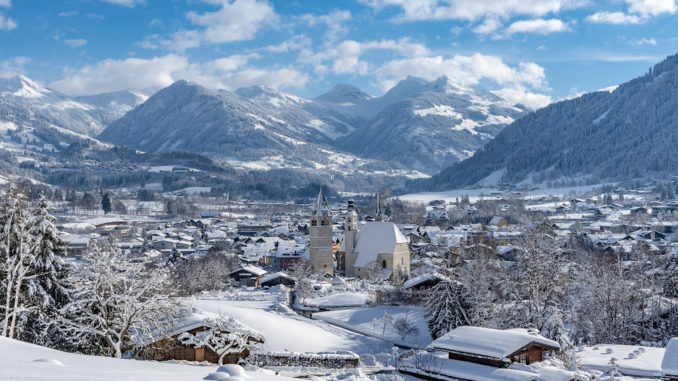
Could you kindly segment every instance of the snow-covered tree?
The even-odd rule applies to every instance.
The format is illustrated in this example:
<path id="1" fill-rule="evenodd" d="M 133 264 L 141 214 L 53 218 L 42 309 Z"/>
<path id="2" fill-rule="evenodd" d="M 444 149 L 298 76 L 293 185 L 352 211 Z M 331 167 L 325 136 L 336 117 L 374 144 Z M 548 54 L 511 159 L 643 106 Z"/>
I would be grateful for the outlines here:
<path id="1" fill-rule="evenodd" d="M 146 263 L 131 260 L 121 254 L 120 250 L 104 244 L 96 244 L 85 257 L 86 262 L 75 271 L 74 280 L 76 284 L 72 293 L 73 301 L 61 309 L 63 316 L 60 320 L 64 330 L 76 345 L 99 340 L 104 342 L 111 355 L 120 358 L 125 350 L 130 348 L 129 339 L 134 335 L 148 339 L 162 334 L 172 327 L 172 321 L 178 312 L 178 305 L 168 294 L 168 271 L 162 267 L 152 267 Z"/>
<path id="2" fill-rule="evenodd" d="M 204 347 L 209 349 L 216 353 L 219 357 L 218 361 L 219 365 L 223 364 L 223 359 L 229 355 L 239 355 L 244 353 L 248 354 L 259 345 L 265 342 L 265 337 L 260 333 L 242 325 L 231 316 L 221 316 L 216 319 L 207 319 L 204 323 L 210 329 L 191 334 L 186 331 L 178 336 L 178 341 L 185 345 L 192 345 L 198 348 Z"/>
<path id="3" fill-rule="evenodd" d="M 52 323 L 56 319 L 59 309 L 70 301 L 67 278 L 68 274 L 68 267 L 64 260 L 64 247 L 54 222 L 54 217 L 50 216 L 48 202 L 45 197 L 41 197 L 31 217 L 29 232 L 32 242 L 35 260 L 24 285 L 26 302 L 33 307 L 26 318 L 20 333 L 20 338 L 32 342 L 45 345 L 58 346 L 57 340 L 61 340 Z"/>
<path id="4" fill-rule="evenodd" d="M 437 339 L 458 326 L 471 325 L 472 321 L 469 317 L 472 307 L 469 302 L 469 295 L 466 289 L 461 283 L 450 280 L 443 280 L 436 285 L 432 290 L 426 304 L 428 319 L 428 326 L 432 338 Z"/>
<path id="5" fill-rule="evenodd" d="M 48 207 L 47 200 L 43 196 L 32 215 L 26 196 L 12 186 L 3 195 L 4 201 L 0 210 L 0 274 L 2 278 L 0 298 L 2 311 L 0 318 L 3 336 L 20 338 L 34 342 L 42 343 L 54 338 L 47 332 L 57 308 L 69 299 L 65 287 L 66 270 L 62 256 L 62 245 Z"/>

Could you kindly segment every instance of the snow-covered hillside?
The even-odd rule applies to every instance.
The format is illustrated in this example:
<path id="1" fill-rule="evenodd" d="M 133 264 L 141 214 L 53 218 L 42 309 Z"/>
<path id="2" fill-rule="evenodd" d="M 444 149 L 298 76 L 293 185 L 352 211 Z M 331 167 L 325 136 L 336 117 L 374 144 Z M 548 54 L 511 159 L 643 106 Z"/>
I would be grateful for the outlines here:
<path id="1" fill-rule="evenodd" d="M 179 81 L 161 91 L 108 127 L 100 136 L 102 140 L 146 151 L 183 150 L 209 154 L 224 159 L 250 163 L 264 161 L 274 168 L 298 167 L 316 169 L 327 164 L 328 158 L 351 154 L 349 165 L 339 169 L 348 172 L 366 159 L 372 159 L 372 172 L 388 169 L 413 169 L 431 174 L 452 162 L 468 157 L 501 129 L 525 111 L 522 107 L 512 105 L 493 94 L 476 89 L 458 86 L 445 76 L 431 83 L 411 76 L 380 97 L 372 97 L 354 86 L 339 84 L 327 93 L 313 99 L 304 99 L 262 86 L 256 86 L 230 91 L 213 91 L 191 82 Z"/>
<path id="2" fill-rule="evenodd" d="M 11 339 L 0 337 L 0 380 L 24 381 L 44 380 L 57 381 L 112 381 L 116 380 L 175 381 L 201 380 L 213 373 L 217 372 L 219 368 L 215 365 L 201 365 L 195 364 L 129 360 L 67 353 Z M 251 380 L 274 381 L 294 380 L 287 377 L 275 376 L 273 372 L 261 370 L 256 372 L 250 371 L 246 372 L 246 377 L 231 379 L 236 380 L 246 379 Z M 225 379 L 230 375 L 223 372 L 218 373 L 224 373 L 222 378 L 211 379 Z"/>
<path id="3" fill-rule="evenodd" d="M 2 120 L 25 117 L 26 116 L 18 113 L 28 113 L 32 116 L 43 119 L 53 125 L 76 132 L 92 136 L 101 132 L 112 121 L 119 118 L 132 108 L 145 100 L 145 96 L 137 95 L 127 91 L 123 91 L 113 94 L 105 94 L 86 97 L 73 98 L 44 87 L 24 76 L 21 75 L 9 78 L 0 78 L 0 98 L 5 102 L 0 109 Z"/>
<path id="4" fill-rule="evenodd" d="M 460 86 L 447 77 L 441 77 L 429 83 L 410 76 L 385 94 L 382 98 L 393 102 L 373 117 L 362 127 L 342 142 L 341 146 L 361 156 L 402 163 L 413 169 L 432 174 L 453 163 L 469 157 L 506 126 L 525 113 L 526 109 L 521 106 L 513 105 L 491 93 L 470 87 Z"/>

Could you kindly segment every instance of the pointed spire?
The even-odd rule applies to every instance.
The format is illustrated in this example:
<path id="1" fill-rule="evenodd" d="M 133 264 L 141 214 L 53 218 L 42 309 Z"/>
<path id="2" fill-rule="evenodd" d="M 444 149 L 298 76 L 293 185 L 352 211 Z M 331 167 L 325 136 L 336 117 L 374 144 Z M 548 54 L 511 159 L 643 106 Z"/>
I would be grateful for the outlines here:
<path id="1" fill-rule="evenodd" d="M 382 213 L 381 208 L 380 197 L 379 192 L 377 192 L 376 199 L 376 206 L 375 217 L 375 221 L 382 221 Z"/>
<path id="2" fill-rule="evenodd" d="M 322 192 L 322 187 L 321 187 L 317 198 L 315 208 L 312 214 L 314 216 L 331 216 L 331 210 L 329 206 L 328 202 Z"/>

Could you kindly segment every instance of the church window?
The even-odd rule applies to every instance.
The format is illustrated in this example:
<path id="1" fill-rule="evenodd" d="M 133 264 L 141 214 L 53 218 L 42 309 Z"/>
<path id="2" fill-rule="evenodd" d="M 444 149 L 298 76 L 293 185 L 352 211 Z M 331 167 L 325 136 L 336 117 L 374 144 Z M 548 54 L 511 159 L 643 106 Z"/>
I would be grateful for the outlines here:
<path id="1" fill-rule="evenodd" d="M 382 266 L 385 270 L 387 268 L 387 264 L 386 260 L 382 260 Z"/>
<path id="2" fill-rule="evenodd" d="M 351 231 L 351 226 L 348 226 L 348 231 Z"/>
<path id="3" fill-rule="evenodd" d="M 315 219 L 311 221 L 311 226 L 315 226 L 317 225 L 317 221 Z"/>
<path id="4" fill-rule="evenodd" d="M 321 225 L 324 226 L 325 224 L 325 220 L 321 220 Z"/>

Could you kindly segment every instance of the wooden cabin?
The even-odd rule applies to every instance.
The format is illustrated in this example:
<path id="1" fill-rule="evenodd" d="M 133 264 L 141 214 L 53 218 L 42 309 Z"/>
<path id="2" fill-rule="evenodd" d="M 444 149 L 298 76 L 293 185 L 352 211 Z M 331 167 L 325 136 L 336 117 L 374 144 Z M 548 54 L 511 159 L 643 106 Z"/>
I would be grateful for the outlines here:
<path id="1" fill-rule="evenodd" d="M 520 363 L 528 365 L 537 362 L 543 361 L 550 352 L 561 350 L 559 344 L 540 335 L 535 330 L 519 329 L 511 329 L 503 330 L 479 327 L 463 326 L 449 332 L 431 343 L 428 348 L 433 350 L 447 352 L 450 359 L 503 368 L 513 363 Z"/>

